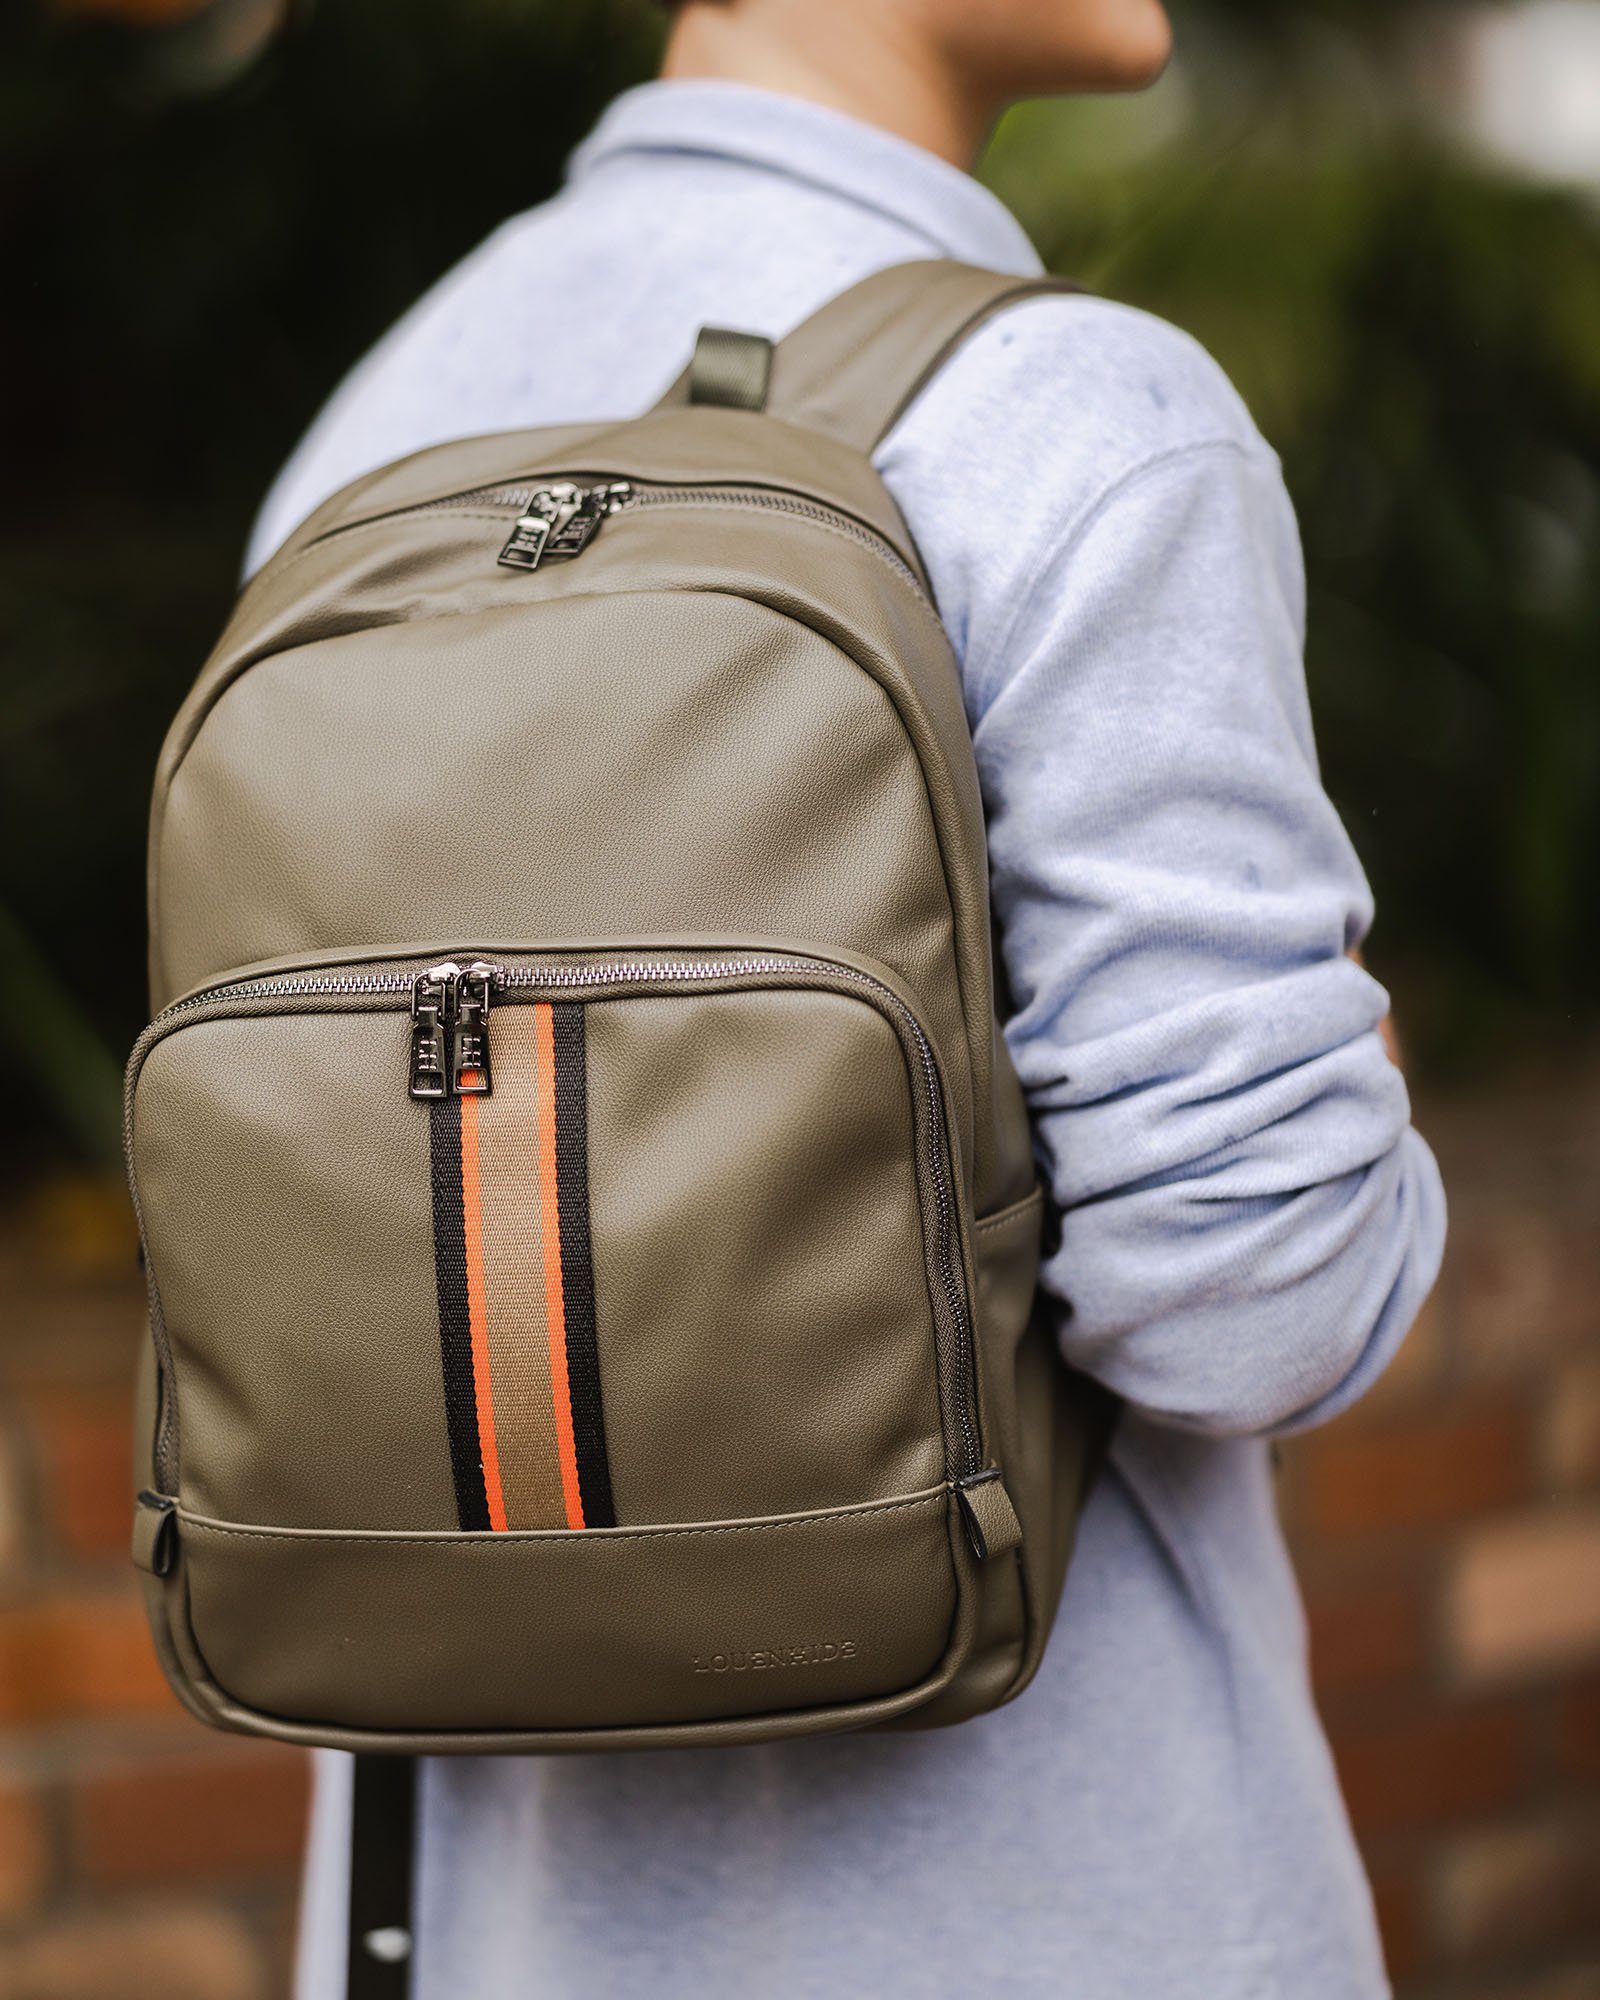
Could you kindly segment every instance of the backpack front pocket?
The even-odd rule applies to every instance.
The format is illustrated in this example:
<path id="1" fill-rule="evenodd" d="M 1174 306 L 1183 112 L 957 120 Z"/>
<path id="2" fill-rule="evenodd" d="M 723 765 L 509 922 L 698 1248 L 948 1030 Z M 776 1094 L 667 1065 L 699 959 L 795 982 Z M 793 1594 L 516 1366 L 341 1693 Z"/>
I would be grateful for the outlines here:
<path id="1" fill-rule="evenodd" d="M 461 955 L 420 965 L 305 968 L 208 991 L 154 1023 L 130 1066 L 129 1149 L 148 1253 L 164 1391 L 155 1466 L 189 1562 L 193 1644 L 233 1695 L 274 1712 L 356 1726 L 363 1712 L 429 1708 L 429 1728 L 600 1727 L 792 1706 L 806 1677 L 707 1663 L 818 1657 L 845 1699 L 887 1694 L 936 1664 L 955 1617 L 954 1500 L 983 1467 L 958 1186 L 935 1052 L 905 998 L 879 970 L 781 952 Z M 381 1643 L 337 1642 L 337 1605 L 372 1600 L 359 1628 Z M 489 1627 L 502 1665 L 489 1676 L 469 1670 Z M 293 1606 L 299 1635 L 286 1652 L 269 1636 Z M 528 1592 L 548 1602 L 551 1626 L 527 1615 Z M 514 1577 L 508 1621 L 493 1607 Z M 805 1553 L 785 1586 L 786 1549 Z"/>

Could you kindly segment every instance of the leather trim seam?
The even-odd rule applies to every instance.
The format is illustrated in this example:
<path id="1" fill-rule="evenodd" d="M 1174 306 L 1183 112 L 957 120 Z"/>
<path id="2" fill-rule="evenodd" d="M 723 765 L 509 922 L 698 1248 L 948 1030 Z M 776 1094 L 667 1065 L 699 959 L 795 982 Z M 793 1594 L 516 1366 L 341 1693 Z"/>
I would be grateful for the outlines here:
<path id="1" fill-rule="evenodd" d="M 930 1509 L 953 1500 L 955 1485 L 948 1483 L 923 1494 L 836 1511 L 758 1521 L 656 1527 L 637 1530 L 592 1529 L 579 1536 L 557 1530 L 510 1531 L 465 1535 L 460 1530 L 367 1532 L 311 1529 L 278 1529 L 224 1523 L 180 1509 L 181 1526 L 214 1536 L 305 1544 L 309 1546 L 354 1545 L 385 1547 L 412 1545 L 470 1546 L 493 1550 L 522 1550 L 534 1543 L 551 1549 L 590 1550 L 623 1541 L 646 1541 L 848 1525 L 853 1520 L 900 1511 Z"/>

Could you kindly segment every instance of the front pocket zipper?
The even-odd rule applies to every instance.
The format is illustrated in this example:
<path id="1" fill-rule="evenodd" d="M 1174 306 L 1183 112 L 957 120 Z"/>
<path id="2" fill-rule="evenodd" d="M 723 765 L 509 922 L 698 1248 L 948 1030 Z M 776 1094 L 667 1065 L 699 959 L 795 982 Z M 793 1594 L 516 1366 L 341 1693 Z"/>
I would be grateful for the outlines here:
<path id="1" fill-rule="evenodd" d="M 576 558 L 590 545 L 606 521 L 621 512 L 662 506 L 747 508 L 809 520 L 847 537 L 879 558 L 927 605 L 932 602 L 918 575 L 888 539 L 852 515 L 802 494 L 771 488 L 733 484 L 661 484 L 588 475 L 573 479 L 485 486 L 395 509 L 327 530 L 319 541 L 395 519 L 448 512 L 506 512 L 516 517 L 496 560 L 502 567 L 533 571 L 546 562 Z"/>
<path id="2" fill-rule="evenodd" d="M 922 1116 L 917 1175 L 933 1225 L 930 1244 L 937 1372 L 945 1429 L 947 1474 L 960 1499 L 974 1545 L 983 1553 L 983 1530 L 973 1531 L 975 1488 L 994 1476 L 983 1459 L 973 1330 L 962 1269 L 948 1122 L 942 1083 L 931 1042 L 914 1012 L 888 984 L 852 965 L 787 952 L 762 952 L 703 959 L 667 957 L 542 964 L 508 964 L 469 957 L 391 971 L 317 972 L 241 980 L 204 988 L 167 1007 L 147 1028 L 131 1056 L 125 1118 L 131 1159 L 134 1090 L 145 1056 L 161 1037 L 203 1009 L 207 1015 L 254 1011 L 259 1003 L 320 997 L 407 1000 L 412 1018 L 409 1064 L 394 1088 L 421 1101 L 488 1095 L 492 1089 L 491 1007 L 553 995 L 576 997 L 665 989 L 690 994 L 752 983 L 820 987 L 867 1001 L 890 1024 L 900 1041 Z M 172 1492 L 174 1442 L 165 1409 L 155 1464 L 163 1489 Z M 172 1365 L 152 1276 L 153 1327 L 162 1368 L 170 1376 Z"/>

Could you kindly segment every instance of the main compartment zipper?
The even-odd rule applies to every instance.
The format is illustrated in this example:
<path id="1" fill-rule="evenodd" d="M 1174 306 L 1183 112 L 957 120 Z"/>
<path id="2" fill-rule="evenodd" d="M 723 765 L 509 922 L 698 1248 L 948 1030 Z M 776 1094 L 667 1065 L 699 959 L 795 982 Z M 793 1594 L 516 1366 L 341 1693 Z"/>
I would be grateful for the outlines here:
<path id="1" fill-rule="evenodd" d="M 412 1022 L 408 1093 L 421 1101 L 491 1092 L 489 1017 L 493 1001 L 522 993 L 593 991 L 639 986 L 708 987 L 752 979 L 773 979 L 856 990 L 890 1021 L 910 1055 L 913 1080 L 923 1109 L 922 1173 L 931 1198 L 935 1224 L 932 1253 L 940 1310 L 935 1321 L 953 1480 L 970 1480 L 983 1471 L 973 1330 L 961 1271 L 943 1092 L 934 1050 L 916 1014 L 889 985 L 854 966 L 790 953 L 755 953 L 709 959 L 639 959 L 542 966 L 507 965 L 478 959 L 443 961 L 413 972 L 321 973 L 252 979 L 204 988 L 170 1005 L 150 1023 L 133 1051 L 128 1072 L 134 1081 L 153 1043 L 193 1010 L 225 1003 L 316 997 L 409 997 Z M 158 1473 L 168 1473 L 165 1444 L 169 1412 L 164 1406 L 157 1447 Z M 153 1326 L 160 1351 L 166 1347 L 152 1275 Z M 132 1088 L 125 1099 L 125 1140 L 132 1159 Z"/>
<path id="2" fill-rule="evenodd" d="M 737 483 L 671 484 L 586 475 L 570 479 L 484 486 L 394 509 L 328 530 L 322 540 L 390 520 L 426 514 L 504 512 L 516 516 L 496 561 L 503 567 L 533 571 L 547 562 L 571 560 L 588 548 L 606 521 L 624 511 L 662 507 L 745 508 L 810 520 L 857 543 L 884 561 L 924 602 L 932 603 L 919 575 L 885 536 L 845 511 L 793 491 Z"/>

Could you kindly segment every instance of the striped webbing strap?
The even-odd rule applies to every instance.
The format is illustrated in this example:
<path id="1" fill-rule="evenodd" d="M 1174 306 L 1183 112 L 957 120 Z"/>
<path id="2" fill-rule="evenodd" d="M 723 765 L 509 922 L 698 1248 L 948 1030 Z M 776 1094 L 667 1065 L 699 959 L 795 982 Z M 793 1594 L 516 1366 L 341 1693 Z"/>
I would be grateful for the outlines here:
<path id="1" fill-rule="evenodd" d="M 590 1234 L 584 1006 L 544 1002 L 505 1008 L 496 1018 L 494 1093 L 437 1099 L 431 1106 L 431 1162 L 436 1276 L 446 1418 L 459 1524 L 466 1531 L 614 1526 L 615 1522 L 601 1401 Z"/>

